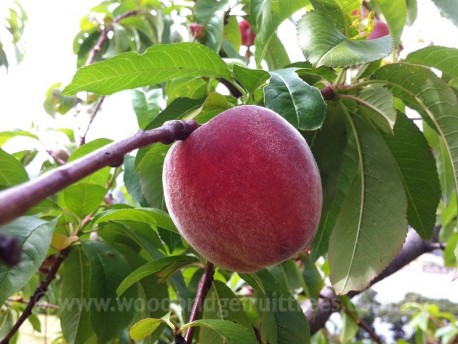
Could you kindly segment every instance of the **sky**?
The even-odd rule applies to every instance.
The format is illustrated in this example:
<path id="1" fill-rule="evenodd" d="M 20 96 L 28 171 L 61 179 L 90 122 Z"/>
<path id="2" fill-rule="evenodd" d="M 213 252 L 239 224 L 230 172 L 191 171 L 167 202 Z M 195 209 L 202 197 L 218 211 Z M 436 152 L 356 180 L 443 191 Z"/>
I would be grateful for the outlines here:
<path id="1" fill-rule="evenodd" d="M 16 66 L 12 65 L 7 75 L 3 69 L 0 70 L 0 131 L 18 128 L 28 129 L 32 120 L 39 124 L 44 132 L 48 126 L 55 126 L 55 122 L 45 113 L 42 106 L 46 90 L 57 81 L 68 83 L 76 70 L 76 59 L 72 51 L 72 42 L 75 35 L 79 30 L 79 20 L 93 6 L 99 2 L 98 0 L 48 0 L 44 1 L 28 0 L 20 0 L 29 17 L 24 39 L 26 53 L 23 62 Z M 407 27 L 402 38 L 405 49 L 403 54 L 431 44 L 458 47 L 458 29 L 452 24 L 441 16 L 430 0 L 418 0 L 419 9 L 417 22 L 411 27 Z M 438 295 L 458 302 L 458 295 L 454 290 L 457 284 L 452 282 L 453 273 L 427 278 L 417 271 L 408 270 L 404 273 L 388 279 L 378 284 L 376 288 L 383 300 L 401 299 L 406 290 L 418 290 L 430 296 Z M 100 135 L 114 139 L 126 138 L 136 130 L 136 120 L 132 110 L 129 92 L 122 92 L 106 100 L 102 112 L 97 116 L 87 140 Z M 301 53 L 295 44 L 294 28 L 291 23 L 285 23 L 280 27 L 279 37 L 289 46 L 288 50 L 293 60 L 302 59 Z M 72 116 L 63 117 L 58 115 L 59 125 L 72 126 Z M 44 135 L 44 140 L 50 140 L 48 144 L 52 145 L 53 137 Z M 119 124 L 120 116 L 128 119 Z"/>

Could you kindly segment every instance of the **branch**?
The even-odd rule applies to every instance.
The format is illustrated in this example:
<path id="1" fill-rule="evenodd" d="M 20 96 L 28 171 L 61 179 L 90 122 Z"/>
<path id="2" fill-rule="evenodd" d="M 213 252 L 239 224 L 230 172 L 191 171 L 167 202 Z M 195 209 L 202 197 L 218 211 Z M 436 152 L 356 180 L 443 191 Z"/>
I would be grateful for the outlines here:
<path id="1" fill-rule="evenodd" d="M 95 118 L 100 110 L 103 103 L 106 97 L 105 96 L 101 96 L 98 101 L 93 113 L 92 114 L 90 118 L 89 122 L 86 127 L 86 129 L 83 135 L 80 136 L 79 141 L 79 146 L 81 146 L 85 144 L 86 142 L 86 137 L 93 122 Z"/>
<path id="2" fill-rule="evenodd" d="M 349 310 L 348 308 L 343 305 L 341 305 L 342 310 L 355 322 L 358 326 L 359 327 L 367 333 L 369 334 L 369 335 L 375 343 L 379 344 L 383 344 L 382 340 L 381 339 L 370 326 L 369 326 L 361 319 L 354 313 Z"/>
<path id="3" fill-rule="evenodd" d="M 412 230 L 409 231 L 404 245 L 401 251 L 387 267 L 378 276 L 374 278 L 366 289 L 398 271 L 425 253 L 431 252 L 438 248 L 437 241 L 426 241 L 422 240 L 416 232 Z M 340 310 L 339 299 L 331 287 L 325 287 L 320 293 L 320 297 L 316 305 L 312 304 L 310 301 L 306 302 L 304 312 L 309 322 L 311 334 L 314 334 L 324 327 L 331 314 Z M 353 291 L 347 294 L 348 297 L 352 298 L 365 290 Z"/>
<path id="4" fill-rule="evenodd" d="M 60 309 L 58 305 L 46 303 L 42 303 L 38 302 L 33 306 L 36 308 L 49 309 L 54 310 L 58 310 Z M 13 297 L 11 297 L 6 300 L 10 303 L 15 303 L 24 304 L 26 305 L 30 303 L 30 300 L 25 300 L 21 297 L 17 298 Z"/>
<path id="5" fill-rule="evenodd" d="M 30 299 L 25 309 L 14 325 L 8 333 L 0 343 L 1 344 L 8 344 L 11 339 L 17 332 L 21 326 L 27 319 L 32 313 L 33 308 L 44 295 L 45 295 L 50 284 L 54 279 L 62 263 L 69 253 L 70 249 L 67 249 L 62 251 L 59 255 L 51 268 L 48 273 L 45 280 L 42 281 Z"/>
<path id="6" fill-rule="evenodd" d="M 119 166 L 123 163 L 124 155 L 134 150 L 151 144 L 160 142 L 165 144 L 169 144 L 176 140 L 185 140 L 199 125 L 194 121 L 187 121 L 175 120 L 166 122 L 162 127 L 147 131 L 139 131 L 131 137 L 108 145 L 84 157 L 55 169 L 35 179 L 23 184 L 8 189 L 0 193 L 0 225 L 8 222 L 24 213 L 31 207 L 50 196 L 72 184 L 101 169 L 108 166 L 115 167 Z"/>
<path id="7" fill-rule="evenodd" d="M 214 267 L 213 263 L 207 262 L 205 267 L 204 272 L 198 284 L 196 296 L 192 308 L 189 320 L 189 323 L 199 319 L 200 313 L 203 307 L 204 301 L 207 294 L 211 287 L 213 281 Z M 187 344 L 191 344 L 194 336 L 195 327 L 189 327 L 186 332 L 184 339 L 186 340 Z"/>

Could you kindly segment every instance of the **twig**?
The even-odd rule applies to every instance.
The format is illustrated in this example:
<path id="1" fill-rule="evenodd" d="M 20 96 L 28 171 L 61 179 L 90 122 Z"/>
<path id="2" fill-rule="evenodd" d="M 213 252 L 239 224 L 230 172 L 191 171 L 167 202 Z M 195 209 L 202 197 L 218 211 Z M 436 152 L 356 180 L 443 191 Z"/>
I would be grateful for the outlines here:
<path id="1" fill-rule="evenodd" d="M 347 316 L 348 316 L 363 330 L 370 336 L 375 343 L 379 344 L 383 344 L 383 342 L 380 337 L 376 334 L 374 330 L 361 319 L 347 308 L 343 305 L 341 305 L 341 308 Z"/>
<path id="2" fill-rule="evenodd" d="M 202 310 L 205 298 L 207 294 L 211 287 L 213 281 L 214 267 L 213 263 L 207 262 L 205 267 L 204 272 L 198 284 L 196 296 L 192 307 L 189 322 L 192 322 L 199 319 L 201 310 Z M 189 327 L 186 332 L 184 339 L 186 340 L 187 344 L 191 344 L 195 331 L 195 327 Z"/>
<path id="3" fill-rule="evenodd" d="M 89 122 L 86 127 L 86 129 L 83 135 L 80 136 L 80 141 L 79 146 L 81 146 L 85 144 L 86 142 L 86 137 L 93 122 L 95 118 L 100 110 L 103 103 L 106 97 L 105 96 L 101 96 L 99 99 L 97 104 L 90 118 Z"/>
<path id="4" fill-rule="evenodd" d="M 89 65 L 95 62 L 96 55 L 101 51 L 103 45 L 108 38 L 108 35 L 111 30 L 113 30 L 113 24 L 119 23 L 121 20 L 131 16 L 135 16 L 141 12 L 137 10 L 133 10 L 125 13 L 114 18 L 112 22 L 112 24 L 106 26 L 102 29 L 101 34 L 97 42 L 91 50 L 90 50 L 87 61 L 86 60 L 86 65 Z"/>
<path id="5" fill-rule="evenodd" d="M 11 339 L 17 332 L 21 326 L 27 319 L 32 313 L 33 308 L 44 295 L 45 295 L 50 284 L 54 279 L 61 265 L 71 249 L 62 250 L 51 268 L 48 273 L 45 280 L 42 281 L 30 299 L 25 309 L 14 325 L 8 333 L 0 343 L 1 344 L 8 344 Z"/>
<path id="6" fill-rule="evenodd" d="M 175 120 L 164 123 L 165 124 L 159 128 L 147 131 L 139 131 L 131 137 L 108 145 L 84 157 L 55 169 L 35 179 L 3 191 L 0 194 L 0 225 L 5 223 L 25 213 L 29 208 L 75 182 L 78 181 L 104 167 L 110 166 L 115 167 L 121 165 L 126 154 L 134 150 L 151 144 L 160 142 L 165 144 L 169 144 L 176 140 L 183 140 L 189 136 L 198 126 L 195 121 L 187 121 Z"/>
<path id="7" fill-rule="evenodd" d="M 416 232 L 412 230 L 408 233 L 404 246 L 401 251 L 382 273 L 373 279 L 367 289 L 376 283 L 395 273 L 425 253 L 431 252 L 438 248 L 436 239 L 429 241 L 422 240 Z M 310 333 L 314 334 L 324 327 L 332 313 L 339 311 L 339 300 L 332 288 L 326 286 L 320 293 L 320 297 L 317 303 L 313 304 L 309 301 L 305 304 L 304 311 L 309 323 L 310 329 Z M 347 294 L 348 297 L 352 298 L 365 290 L 353 291 Z"/>
<path id="8" fill-rule="evenodd" d="M 137 10 L 132 10 L 114 18 L 111 24 L 106 26 L 102 29 L 101 34 L 96 44 L 92 48 L 89 52 L 88 57 L 86 61 L 86 66 L 94 63 L 96 59 L 97 54 L 101 51 L 103 46 L 107 40 L 109 32 L 113 30 L 113 24 L 119 23 L 121 20 L 131 16 L 135 16 L 141 12 Z M 84 133 L 80 138 L 80 146 L 85 144 L 86 137 L 91 125 L 98 113 L 101 108 L 102 103 L 104 102 L 105 96 L 101 96 L 92 114 L 88 124 Z"/>
<path id="9" fill-rule="evenodd" d="M 58 305 L 40 302 L 37 302 L 34 307 L 37 308 L 47 309 L 58 310 L 60 309 Z M 22 297 L 18 298 L 11 297 L 6 300 L 10 303 L 16 303 L 25 304 L 25 305 L 29 304 L 30 300 L 24 300 Z"/>

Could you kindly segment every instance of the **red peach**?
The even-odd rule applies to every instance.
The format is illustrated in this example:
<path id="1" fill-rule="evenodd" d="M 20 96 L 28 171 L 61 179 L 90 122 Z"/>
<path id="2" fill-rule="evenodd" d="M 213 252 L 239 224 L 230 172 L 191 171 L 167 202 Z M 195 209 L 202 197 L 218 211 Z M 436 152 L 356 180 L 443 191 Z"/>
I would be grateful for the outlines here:
<path id="1" fill-rule="evenodd" d="M 239 106 L 223 112 L 196 130 L 185 140 L 174 143 L 167 154 L 164 164 L 163 181 L 166 205 L 173 220 L 182 235 L 196 251 L 209 261 L 221 267 L 238 272 L 253 272 L 281 262 L 302 251 L 313 238 L 319 222 L 322 203 L 322 193 L 320 176 L 316 163 L 306 142 L 296 129 L 283 118 L 271 110 L 257 106 Z"/>
<path id="2" fill-rule="evenodd" d="M 386 23 L 381 21 L 376 21 L 373 29 L 369 36 L 368 35 L 367 40 L 371 40 L 375 39 L 389 35 L 389 31 L 388 27 Z"/>
<path id="3" fill-rule="evenodd" d="M 254 45 L 255 35 L 255 34 L 249 22 L 245 20 L 242 20 L 239 24 L 239 26 L 241 34 L 241 39 L 242 45 L 248 47 L 248 48 Z"/>

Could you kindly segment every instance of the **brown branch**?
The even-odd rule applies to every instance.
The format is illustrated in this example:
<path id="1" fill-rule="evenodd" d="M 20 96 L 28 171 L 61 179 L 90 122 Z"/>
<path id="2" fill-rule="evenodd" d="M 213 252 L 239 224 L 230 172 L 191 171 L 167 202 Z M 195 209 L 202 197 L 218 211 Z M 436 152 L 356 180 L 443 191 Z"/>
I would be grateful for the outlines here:
<path id="1" fill-rule="evenodd" d="M 17 332 L 22 325 L 32 313 L 33 309 L 40 299 L 45 295 L 50 284 L 54 279 L 61 265 L 71 249 L 67 249 L 60 252 L 60 253 L 53 265 L 49 271 L 45 279 L 40 284 L 30 299 L 25 309 L 14 325 L 8 333 L 0 343 L 1 344 L 8 344 L 11 339 Z"/>
<path id="2" fill-rule="evenodd" d="M 196 296 L 191 311 L 189 322 L 192 322 L 199 319 L 201 310 L 202 310 L 205 298 L 211 287 L 213 281 L 214 267 L 212 263 L 208 262 L 205 267 L 204 272 L 198 284 Z M 186 340 L 187 344 L 191 344 L 192 342 L 195 330 L 195 327 L 189 327 L 186 332 L 184 339 Z"/>
<path id="3" fill-rule="evenodd" d="M 348 316 L 363 330 L 370 336 L 375 343 L 379 344 L 383 344 L 383 342 L 380 337 L 376 334 L 374 330 L 361 319 L 354 313 L 349 310 L 348 308 L 341 304 L 341 308 L 347 316 Z"/>
<path id="4" fill-rule="evenodd" d="M 0 225 L 8 222 L 24 213 L 31 207 L 43 200 L 77 181 L 78 181 L 102 168 L 107 166 L 116 167 L 123 163 L 124 155 L 134 150 L 151 144 L 160 142 L 165 144 L 169 144 L 176 140 L 183 140 L 188 137 L 191 132 L 195 130 L 198 126 L 195 121 L 187 121 L 176 120 L 169 121 L 159 128 L 146 131 L 139 131 L 131 137 L 108 145 L 84 157 L 55 169 L 33 180 L 5 190 L 0 193 Z"/>
<path id="5" fill-rule="evenodd" d="M 425 253 L 431 252 L 440 247 L 435 239 L 431 241 L 423 241 L 416 232 L 412 230 L 408 234 L 404 246 L 400 252 L 390 264 L 386 267 L 384 271 L 374 278 L 366 289 L 378 282 L 395 273 Z M 311 334 L 314 334 L 324 327 L 331 314 L 340 310 L 339 299 L 331 287 L 325 287 L 320 293 L 320 297 L 315 305 L 309 301 L 306 303 L 304 311 L 309 323 Z M 365 290 L 359 291 L 353 291 L 347 294 L 348 297 L 352 298 Z"/>

